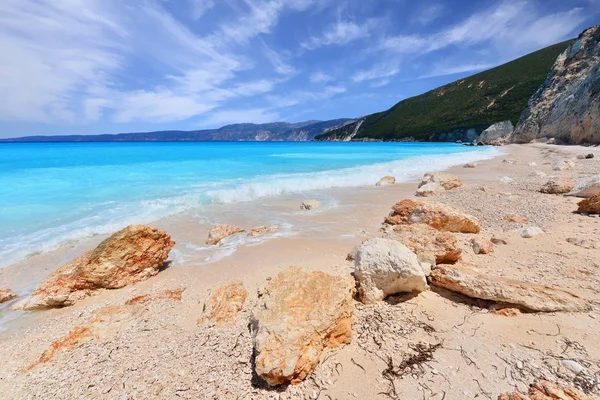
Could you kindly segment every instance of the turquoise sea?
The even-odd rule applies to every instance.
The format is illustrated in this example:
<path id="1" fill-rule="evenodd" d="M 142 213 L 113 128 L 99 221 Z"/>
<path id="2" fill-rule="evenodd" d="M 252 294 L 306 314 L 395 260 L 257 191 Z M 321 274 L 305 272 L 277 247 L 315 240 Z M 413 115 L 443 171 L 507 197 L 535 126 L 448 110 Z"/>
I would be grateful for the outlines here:
<path id="1" fill-rule="evenodd" d="M 425 172 L 444 169 L 452 165 L 489 158 L 495 155 L 497 150 L 487 147 L 471 147 L 443 143 L 234 142 L 154 142 L 150 143 L 48 143 L 0 144 L 0 267 L 8 265 L 28 255 L 51 250 L 65 243 L 80 240 L 98 234 L 110 233 L 131 223 L 146 223 L 191 209 L 201 209 L 215 203 L 234 203 L 252 201 L 264 197 L 338 187 L 353 187 L 374 184 L 382 175 L 394 175 L 399 181 L 417 179 Z"/>

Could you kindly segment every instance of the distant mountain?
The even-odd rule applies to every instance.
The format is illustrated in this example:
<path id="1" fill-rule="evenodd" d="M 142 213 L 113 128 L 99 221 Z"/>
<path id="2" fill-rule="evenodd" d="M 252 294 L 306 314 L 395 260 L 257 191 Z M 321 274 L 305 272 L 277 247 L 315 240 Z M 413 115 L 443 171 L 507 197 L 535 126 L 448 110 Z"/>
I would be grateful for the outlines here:
<path id="1" fill-rule="evenodd" d="M 573 41 L 566 41 L 535 52 L 503 65 L 458 81 L 451 83 L 418 96 L 403 100 L 388 110 L 357 119 L 355 122 L 317 136 L 315 140 L 387 140 L 410 141 L 440 141 L 473 140 L 484 130 L 496 122 L 509 121 L 516 124 L 529 99 L 540 87 L 557 58 Z"/>
<path id="2" fill-rule="evenodd" d="M 0 139 L 0 142 L 126 142 L 149 141 L 301 141 L 312 140 L 314 137 L 353 121 L 349 119 L 338 119 L 326 121 L 309 121 L 301 123 L 292 123 L 280 122 L 261 124 L 253 124 L 249 123 L 228 125 L 218 129 L 189 131 L 160 131 L 154 132 L 109 134 L 99 135 L 73 135 L 51 136 L 34 136 L 6 139 Z"/>

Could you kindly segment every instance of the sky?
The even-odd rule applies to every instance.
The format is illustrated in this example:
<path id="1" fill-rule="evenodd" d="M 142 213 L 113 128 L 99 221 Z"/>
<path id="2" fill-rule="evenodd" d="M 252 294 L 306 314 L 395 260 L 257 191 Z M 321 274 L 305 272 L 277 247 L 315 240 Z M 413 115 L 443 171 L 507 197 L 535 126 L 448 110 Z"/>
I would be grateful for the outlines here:
<path id="1" fill-rule="evenodd" d="M 1 0 L 0 5 L 0 137 L 64 134 L 92 134 L 168 130 L 192 130 L 214 128 L 230 123 L 321 120 L 346 117 L 353 118 L 389 108 L 401 100 L 578 35 L 585 28 L 600 22 L 600 0 L 277 0 Z"/>

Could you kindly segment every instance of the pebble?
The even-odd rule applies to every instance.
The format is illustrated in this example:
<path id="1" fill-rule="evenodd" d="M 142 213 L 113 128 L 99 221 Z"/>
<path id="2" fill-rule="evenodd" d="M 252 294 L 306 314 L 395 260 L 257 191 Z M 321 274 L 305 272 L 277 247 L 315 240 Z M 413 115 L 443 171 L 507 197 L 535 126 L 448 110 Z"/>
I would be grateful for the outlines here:
<path id="1" fill-rule="evenodd" d="M 516 365 L 518 369 L 523 369 L 524 367 L 524 366 L 523 362 L 519 360 L 520 361 L 517 361 Z"/>
<path id="2" fill-rule="evenodd" d="M 581 372 L 585 371 L 585 367 L 573 360 L 562 360 L 561 363 L 563 366 L 571 371 L 576 374 L 580 374 Z"/>

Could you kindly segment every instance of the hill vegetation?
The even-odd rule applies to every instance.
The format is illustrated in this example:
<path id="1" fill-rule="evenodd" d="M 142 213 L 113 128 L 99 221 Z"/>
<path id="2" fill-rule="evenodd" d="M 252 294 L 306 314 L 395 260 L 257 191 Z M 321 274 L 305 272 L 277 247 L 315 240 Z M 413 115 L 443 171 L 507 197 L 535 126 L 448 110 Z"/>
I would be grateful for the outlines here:
<path id="1" fill-rule="evenodd" d="M 317 136 L 315 140 L 347 140 L 352 136 L 353 141 L 362 139 L 431 141 L 460 139 L 465 135 L 467 130 L 474 130 L 479 133 L 494 123 L 509 120 L 516 124 L 529 99 L 540 87 L 558 56 L 570 45 L 572 41 L 566 41 L 535 52 L 500 66 L 454 82 L 420 95 L 402 101 L 386 111 L 373 114 L 342 127 Z"/>

